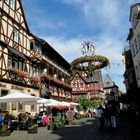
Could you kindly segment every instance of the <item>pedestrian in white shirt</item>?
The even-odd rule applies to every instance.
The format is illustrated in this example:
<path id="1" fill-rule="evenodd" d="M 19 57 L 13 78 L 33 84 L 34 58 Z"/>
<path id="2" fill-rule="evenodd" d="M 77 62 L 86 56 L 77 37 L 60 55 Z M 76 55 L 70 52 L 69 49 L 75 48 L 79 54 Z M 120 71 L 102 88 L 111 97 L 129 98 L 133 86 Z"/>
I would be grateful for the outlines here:
<path id="1" fill-rule="evenodd" d="M 96 116 L 99 118 L 100 122 L 100 128 L 99 126 L 100 130 L 103 130 L 104 126 L 104 114 L 102 106 L 101 106 L 97 108 L 96 112 Z"/>

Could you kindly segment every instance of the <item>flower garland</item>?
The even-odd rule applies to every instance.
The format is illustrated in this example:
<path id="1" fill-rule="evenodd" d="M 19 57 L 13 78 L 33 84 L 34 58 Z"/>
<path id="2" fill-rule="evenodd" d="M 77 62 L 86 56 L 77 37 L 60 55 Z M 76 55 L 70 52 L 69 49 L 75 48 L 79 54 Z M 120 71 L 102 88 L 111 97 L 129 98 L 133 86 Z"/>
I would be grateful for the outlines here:
<path id="1" fill-rule="evenodd" d="M 91 72 L 89 71 L 94 71 L 94 70 L 103 68 L 107 66 L 108 64 L 109 66 L 109 61 L 106 57 L 99 55 L 94 55 L 92 56 L 86 56 L 75 59 L 71 64 L 71 68 L 74 70 L 83 71 L 87 71 Z M 80 64 L 86 63 L 84 62 L 88 62 L 88 66 L 83 66 Z M 99 64 L 92 64 L 92 62 L 95 62 Z"/>

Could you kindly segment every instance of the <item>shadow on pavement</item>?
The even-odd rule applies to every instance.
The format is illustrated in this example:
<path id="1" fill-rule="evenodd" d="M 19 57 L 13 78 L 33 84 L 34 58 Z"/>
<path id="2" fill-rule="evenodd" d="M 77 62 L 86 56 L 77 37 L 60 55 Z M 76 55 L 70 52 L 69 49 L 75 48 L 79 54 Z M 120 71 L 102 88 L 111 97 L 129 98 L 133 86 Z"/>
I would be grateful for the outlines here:
<path id="1" fill-rule="evenodd" d="M 84 120 L 78 121 L 75 123 L 62 128 L 58 128 L 57 130 L 53 131 L 52 130 L 52 134 L 58 135 L 59 136 L 59 140 L 139 140 L 140 138 L 139 134 L 138 134 L 134 131 L 132 131 L 132 129 L 127 122 L 121 121 L 117 129 L 116 130 L 112 130 L 108 128 L 104 128 L 104 130 L 102 131 L 99 130 L 99 123 L 97 119 L 86 119 L 88 120 Z"/>

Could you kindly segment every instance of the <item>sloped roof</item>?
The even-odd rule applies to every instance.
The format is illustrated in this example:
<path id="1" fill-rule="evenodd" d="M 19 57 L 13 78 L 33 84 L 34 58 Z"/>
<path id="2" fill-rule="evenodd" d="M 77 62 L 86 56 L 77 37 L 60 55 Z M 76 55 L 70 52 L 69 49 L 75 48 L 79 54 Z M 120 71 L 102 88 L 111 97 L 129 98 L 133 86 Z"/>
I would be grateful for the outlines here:
<path id="1" fill-rule="evenodd" d="M 103 82 L 101 81 L 100 80 L 98 76 L 98 74 L 99 70 L 97 70 L 93 72 L 93 76 L 90 76 L 85 72 L 87 75 L 87 77 L 82 76 L 83 73 L 81 72 L 76 71 L 76 72 L 73 77 L 71 81 L 73 80 L 77 73 L 79 76 L 80 78 L 81 76 L 81 78 L 86 84 L 95 83 Z"/>
<path id="2" fill-rule="evenodd" d="M 21 7 L 21 12 L 22 10 L 23 17 L 27 31 L 28 31 L 29 34 L 30 32 L 30 30 L 29 30 L 27 22 L 25 16 L 22 4 L 21 0 L 19 0 L 19 3 Z"/>
<path id="3" fill-rule="evenodd" d="M 31 34 L 34 38 L 35 39 L 39 42 L 40 42 L 41 46 L 42 44 L 42 49 L 45 50 L 47 49 L 47 56 L 50 60 L 54 61 L 60 65 L 64 64 L 63 67 L 67 70 L 71 69 L 70 68 L 70 66 L 69 62 L 65 61 L 67 60 L 65 59 L 51 46 L 47 41 L 36 36 L 32 34 Z"/>
<path id="4" fill-rule="evenodd" d="M 103 83 L 104 88 L 111 87 L 115 86 L 115 84 L 111 79 L 108 74 L 107 74 L 105 79 Z"/>

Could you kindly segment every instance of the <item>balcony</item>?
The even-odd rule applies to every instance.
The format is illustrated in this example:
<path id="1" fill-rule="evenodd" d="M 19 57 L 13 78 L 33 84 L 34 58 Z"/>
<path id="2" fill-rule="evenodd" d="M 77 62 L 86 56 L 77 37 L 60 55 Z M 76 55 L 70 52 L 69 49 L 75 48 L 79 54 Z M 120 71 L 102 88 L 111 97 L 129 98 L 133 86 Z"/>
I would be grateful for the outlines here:
<path id="1" fill-rule="evenodd" d="M 30 78 L 30 82 L 36 84 L 40 84 L 41 80 L 42 79 L 38 76 L 35 76 Z"/>
<path id="2" fill-rule="evenodd" d="M 66 89 L 72 90 L 71 89 L 71 88 L 70 84 L 65 83 L 62 81 L 50 75 L 44 74 L 40 77 L 46 79 L 51 82 L 52 82 L 57 85 Z"/>
<path id="3" fill-rule="evenodd" d="M 6 70 L 10 73 L 8 74 L 15 74 L 15 75 L 20 77 L 27 78 L 28 77 L 28 73 L 20 70 L 17 68 L 9 68 Z"/>

